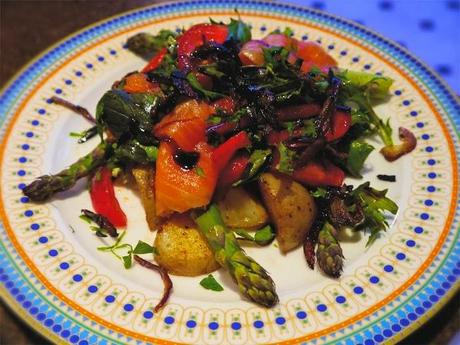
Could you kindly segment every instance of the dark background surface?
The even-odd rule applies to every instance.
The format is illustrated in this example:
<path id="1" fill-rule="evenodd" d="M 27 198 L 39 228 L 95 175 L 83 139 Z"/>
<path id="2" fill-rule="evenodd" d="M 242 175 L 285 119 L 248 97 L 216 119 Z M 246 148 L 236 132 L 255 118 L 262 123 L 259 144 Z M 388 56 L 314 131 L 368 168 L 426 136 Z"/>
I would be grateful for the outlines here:
<path id="1" fill-rule="evenodd" d="M 92 23 L 118 13 L 145 5 L 157 3 L 162 1 L 135 0 L 123 1 L 103 1 L 99 0 L 89 1 L 23 1 L 10 1 L 0 0 L 0 86 L 4 86 L 9 79 L 25 64 L 50 45 L 70 34 Z M 458 294 L 434 317 L 420 329 L 400 343 L 408 345 L 419 344 L 453 344 L 455 333 L 460 330 L 460 295 Z M 23 344 L 50 344 L 31 329 L 2 304 L 0 304 L 0 344 L 10 345 Z"/>

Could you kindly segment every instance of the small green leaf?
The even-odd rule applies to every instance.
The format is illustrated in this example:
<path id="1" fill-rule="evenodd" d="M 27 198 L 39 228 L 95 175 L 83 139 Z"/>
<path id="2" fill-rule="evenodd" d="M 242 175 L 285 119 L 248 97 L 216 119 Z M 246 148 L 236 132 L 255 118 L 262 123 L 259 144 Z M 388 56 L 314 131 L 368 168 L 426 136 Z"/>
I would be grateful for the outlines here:
<path id="1" fill-rule="evenodd" d="M 124 265 L 125 269 L 128 269 L 132 267 L 132 256 L 130 252 L 128 255 L 122 257 L 122 258 Z"/>
<path id="2" fill-rule="evenodd" d="M 347 169 L 352 176 L 357 177 L 361 177 L 360 172 L 363 166 L 365 161 L 369 155 L 374 149 L 373 146 L 361 141 L 356 140 L 351 143 L 346 164 Z"/>
<path id="3" fill-rule="evenodd" d="M 214 125 L 218 124 L 222 122 L 222 117 L 220 116 L 213 115 L 209 117 L 207 121 L 208 123 L 209 124 Z"/>
<path id="4" fill-rule="evenodd" d="M 321 187 L 317 187 L 315 190 L 311 190 L 310 193 L 314 198 L 322 198 L 326 197 L 327 191 L 327 190 Z"/>
<path id="5" fill-rule="evenodd" d="M 196 77 L 197 76 L 193 73 L 189 73 L 186 78 L 190 85 L 193 89 L 199 92 L 204 96 L 212 100 L 223 97 L 226 95 L 220 93 L 208 90 L 205 89 L 200 83 Z"/>
<path id="6" fill-rule="evenodd" d="M 293 36 L 294 32 L 293 31 L 290 27 L 286 27 L 283 31 L 282 33 L 287 36 L 289 37 Z"/>
<path id="7" fill-rule="evenodd" d="M 107 231 L 104 229 L 100 227 L 96 226 L 90 226 L 90 229 L 95 232 L 96 236 L 101 237 L 107 237 Z"/>
<path id="8" fill-rule="evenodd" d="M 142 241 L 138 241 L 138 242 L 133 251 L 134 254 L 143 254 L 154 253 L 154 247 Z"/>
<path id="9" fill-rule="evenodd" d="M 285 173 L 292 173 L 294 169 L 294 160 L 296 156 L 296 155 L 295 151 L 289 149 L 282 143 L 281 142 L 278 146 L 279 156 L 279 162 L 277 168 L 280 172 Z"/>
<path id="10" fill-rule="evenodd" d="M 302 134 L 309 137 L 313 138 L 317 136 L 317 130 L 316 126 L 315 121 L 314 119 L 303 120 Z"/>
<path id="11" fill-rule="evenodd" d="M 84 134 L 84 132 L 70 132 L 69 135 L 70 137 L 81 138 Z"/>
<path id="12" fill-rule="evenodd" d="M 253 235 L 247 231 L 243 229 L 238 229 L 234 230 L 234 234 L 238 236 L 236 239 L 241 240 L 245 240 L 256 243 L 257 245 L 264 246 L 269 244 L 273 241 L 275 237 L 275 233 L 273 229 L 270 225 L 268 225 L 256 231 Z"/>
<path id="13" fill-rule="evenodd" d="M 82 214 L 82 215 L 79 216 L 79 218 L 86 222 L 86 223 L 91 224 L 92 220 L 88 217 Z"/>
<path id="14" fill-rule="evenodd" d="M 200 281 L 200 285 L 206 289 L 208 290 L 217 291 L 223 291 L 224 289 L 216 280 L 213 276 L 211 274 L 204 278 Z"/>
<path id="15" fill-rule="evenodd" d="M 195 166 L 195 171 L 197 175 L 201 177 L 205 177 L 206 176 L 204 171 L 201 167 L 197 166 L 196 168 Z"/>
<path id="16" fill-rule="evenodd" d="M 272 152 L 270 149 L 262 150 L 259 149 L 252 152 L 251 156 L 249 158 L 249 162 L 247 170 L 243 175 L 243 178 L 233 184 L 232 186 L 236 187 L 242 184 L 255 180 L 259 175 L 259 174 L 263 172 L 271 162 Z"/>
<path id="17" fill-rule="evenodd" d="M 256 231 L 255 236 L 254 234 L 254 239 L 256 243 L 263 246 L 269 244 L 273 241 L 275 237 L 275 233 L 270 225 L 268 225 Z"/>
<path id="18" fill-rule="evenodd" d="M 237 239 L 244 239 L 242 240 L 254 241 L 254 237 L 245 230 L 241 229 L 237 229 L 233 231 L 235 232 L 234 233 L 240 237 L 240 238 L 237 237 Z"/>
<path id="19" fill-rule="evenodd" d="M 101 237 L 107 237 L 109 236 L 105 233 L 99 230 L 98 230 L 95 232 L 96 236 Z"/>
<path id="20" fill-rule="evenodd" d="M 158 153 L 158 148 L 155 146 L 143 146 L 144 149 L 148 158 L 152 161 L 156 161 Z"/>
<path id="21" fill-rule="evenodd" d="M 231 19 L 231 20 L 230 24 L 226 25 L 228 26 L 228 39 L 233 39 L 242 43 L 244 43 L 250 40 L 251 40 L 251 30 L 247 24 L 240 20 Z"/>

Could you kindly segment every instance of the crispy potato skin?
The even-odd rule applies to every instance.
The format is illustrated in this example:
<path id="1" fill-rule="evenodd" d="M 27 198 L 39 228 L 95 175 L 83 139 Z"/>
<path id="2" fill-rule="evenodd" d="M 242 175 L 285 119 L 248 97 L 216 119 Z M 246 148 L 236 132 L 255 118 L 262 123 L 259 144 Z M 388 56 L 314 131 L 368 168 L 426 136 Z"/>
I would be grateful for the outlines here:
<path id="1" fill-rule="evenodd" d="M 269 221 L 269 216 L 263 205 L 254 197 L 241 187 L 237 187 L 235 188 L 231 188 L 218 202 L 218 206 L 225 224 L 231 228 L 240 228 L 248 230 L 255 230 L 265 225 Z"/>
<path id="2" fill-rule="evenodd" d="M 259 187 L 265 204 L 277 231 L 276 237 L 281 251 L 286 253 L 296 248 L 302 244 L 316 217 L 317 209 L 313 198 L 305 187 L 294 181 L 290 177 L 279 174 L 263 173 L 259 180 Z"/>
<path id="3" fill-rule="evenodd" d="M 171 274 L 183 276 L 196 276 L 212 272 L 218 268 L 219 266 L 214 257 L 214 255 L 206 240 L 202 235 L 191 218 L 185 214 L 180 215 L 178 214 L 173 216 L 162 225 L 155 238 L 154 245 L 157 250 L 157 254 L 154 259 Z"/>
<path id="4" fill-rule="evenodd" d="M 137 185 L 146 216 L 146 219 L 150 230 L 153 231 L 157 229 L 160 222 L 157 216 L 155 206 L 154 182 L 155 176 L 155 171 L 153 167 L 141 166 L 133 167 L 131 171 Z"/>

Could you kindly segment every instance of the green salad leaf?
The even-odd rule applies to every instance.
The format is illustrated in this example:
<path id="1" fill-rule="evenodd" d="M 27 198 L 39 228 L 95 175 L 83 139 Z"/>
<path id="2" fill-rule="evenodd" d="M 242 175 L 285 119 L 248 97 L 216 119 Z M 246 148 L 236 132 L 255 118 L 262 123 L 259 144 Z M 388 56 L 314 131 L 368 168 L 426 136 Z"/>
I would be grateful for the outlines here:
<path id="1" fill-rule="evenodd" d="M 369 155 L 375 148 L 371 145 L 366 143 L 359 140 L 354 140 L 350 145 L 347 159 L 346 164 L 347 169 L 350 174 L 355 177 L 362 177 L 360 173 L 365 161 Z"/>
<path id="2" fill-rule="evenodd" d="M 217 281 L 213 276 L 214 275 L 210 274 L 208 276 L 204 278 L 200 281 L 200 285 L 205 289 L 219 292 L 219 291 L 223 291 L 224 289 Z"/>
<path id="3" fill-rule="evenodd" d="M 370 236 L 366 246 L 371 245 L 377 238 L 380 232 L 386 230 L 388 226 L 388 223 L 385 217 L 385 211 L 389 212 L 394 215 L 398 212 L 398 207 L 396 203 L 386 196 L 387 190 L 380 191 L 371 187 L 369 181 L 359 186 L 351 192 L 352 196 L 359 201 L 363 209 L 365 218 L 364 223 L 360 227 L 370 231 Z"/>
<path id="4" fill-rule="evenodd" d="M 229 24 L 227 25 L 228 29 L 228 39 L 233 39 L 242 43 L 244 43 L 250 40 L 251 40 L 251 30 L 249 26 L 247 24 L 240 20 L 236 20 L 232 18 Z"/>
<path id="5" fill-rule="evenodd" d="M 156 248 L 140 240 L 139 240 L 133 251 L 133 254 L 145 254 L 154 253 L 155 255 L 156 249 Z"/>

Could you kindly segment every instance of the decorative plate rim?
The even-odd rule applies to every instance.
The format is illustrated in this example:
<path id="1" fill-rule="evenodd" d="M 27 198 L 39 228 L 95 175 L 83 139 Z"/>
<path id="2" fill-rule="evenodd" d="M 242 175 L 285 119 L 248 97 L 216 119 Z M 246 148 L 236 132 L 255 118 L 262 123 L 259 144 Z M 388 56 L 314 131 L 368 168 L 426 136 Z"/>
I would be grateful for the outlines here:
<path id="1" fill-rule="evenodd" d="M 416 58 L 406 49 L 374 32 L 365 27 L 340 17 L 304 7 L 297 6 L 265 1 L 241 1 L 237 0 L 235 1 L 229 1 L 228 4 L 246 6 L 253 4 L 264 6 L 262 9 L 268 12 L 274 11 L 278 8 L 287 8 L 294 11 L 302 11 L 324 17 L 335 22 L 337 21 L 353 28 L 357 28 L 366 34 L 381 41 L 390 47 L 402 53 L 403 56 L 410 59 L 416 63 L 418 69 L 432 77 L 441 89 L 439 90 L 428 89 L 435 94 L 443 93 L 447 94 L 449 99 L 446 101 L 437 100 L 443 109 L 447 102 L 451 102 L 450 106 L 453 108 L 452 114 L 445 109 L 454 131 L 460 139 L 459 127 L 460 116 L 458 112 L 459 104 L 454 92 L 450 88 L 440 77 L 427 66 Z M 206 4 L 211 5 L 210 10 L 220 9 L 219 4 L 213 6 L 212 1 L 204 0 L 197 1 L 185 1 L 180 3 L 170 2 L 146 6 L 118 14 L 91 24 L 65 37 L 41 53 L 37 55 L 27 64 L 18 71 L 4 86 L 0 92 L 1 94 L 0 103 L 3 111 L 5 95 L 15 83 L 19 79 L 35 65 L 39 60 L 63 45 L 70 39 L 91 29 L 109 22 L 114 19 L 127 16 L 133 14 L 149 9 L 156 9 L 160 10 L 166 8 L 173 3 L 175 6 L 196 5 L 201 5 Z M 28 321 L 33 328 L 44 336 L 53 340 L 60 339 L 42 324 L 38 322 L 32 317 L 25 313 L 24 309 L 17 303 L 11 297 L 6 288 L 2 285 L 0 291 L 0 295 L 9 307 L 23 319 Z M 431 307 L 429 317 L 433 316 L 459 289 L 460 285 L 458 279 L 455 283 L 439 301 Z M 4 135 L 4 130 L 10 126 L 11 116 L 6 117 L 6 106 L 0 118 L 1 129 L 0 134 L 2 140 L 0 148 L 3 152 L 6 143 L 3 139 Z M 406 336 L 423 325 L 429 319 L 426 318 L 421 322 L 414 323 L 416 327 L 410 326 L 392 336 L 391 340 L 398 340 Z M 455 219 L 458 214 L 458 205 L 452 216 L 453 220 L 449 232 L 452 232 L 455 225 Z M 458 170 L 458 163 L 452 167 Z M 16 98 L 12 103 L 18 102 Z M 451 248 L 454 250 L 455 245 Z"/>

